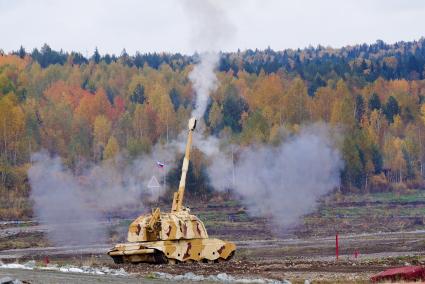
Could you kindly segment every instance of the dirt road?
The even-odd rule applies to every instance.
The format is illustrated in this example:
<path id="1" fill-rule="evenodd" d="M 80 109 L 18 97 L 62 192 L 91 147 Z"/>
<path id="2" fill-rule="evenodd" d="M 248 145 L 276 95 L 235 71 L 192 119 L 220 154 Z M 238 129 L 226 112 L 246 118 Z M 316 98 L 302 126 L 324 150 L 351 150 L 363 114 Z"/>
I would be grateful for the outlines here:
<path id="1" fill-rule="evenodd" d="M 192 264 L 166 265 L 149 265 L 145 264 L 135 265 L 124 264 L 115 266 L 106 254 L 110 245 L 104 244 L 89 246 L 76 246 L 18 249 L 0 251 L 0 258 L 5 262 L 21 262 L 32 259 L 42 263 L 44 258 L 48 256 L 51 262 L 61 264 L 89 265 L 94 266 L 106 266 L 116 269 L 122 268 L 127 272 L 136 274 L 144 279 L 148 279 L 154 274 L 158 272 L 180 275 L 190 272 L 200 275 L 216 275 L 223 272 L 236 277 L 257 277 L 281 280 L 288 279 L 294 281 L 302 281 L 306 279 L 312 279 L 324 281 L 355 281 L 356 283 L 368 280 L 370 276 L 389 267 L 410 264 L 425 264 L 425 231 L 411 231 L 409 232 L 361 234 L 347 235 L 340 235 L 340 256 L 338 261 L 335 260 L 335 237 L 328 237 L 297 239 L 250 240 L 240 241 L 235 241 L 238 247 L 237 253 L 234 259 L 228 263 L 210 264 L 196 263 Z M 47 277 L 75 277 L 71 275 L 61 276 L 59 272 L 53 272 Z M 34 279 L 45 272 L 28 272 Z M 101 278 L 87 276 L 87 282 L 96 281 Z M 353 254 L 355 249 L 359 251 L 361 255 L 356 259 Z M 116 281 L 112 279 L 107 281 Z"/>
<path id="2" fill-rule="evenodd" d="M 359 250 L 362 258 L 412 255 L 425 253 L 425 231 L 419 229 L 418 231 L 400 232 L 378 233 L 343 235 L 339 236 L 340 253 L 342 257 L 350 258 L 355 249 Z M 280 239 L 264 240 L 250 240 L 242 241 L 232 240 L 237 244 L 239 256 L 248 256 L 252 254 L 267 258 L 280 257 L 308 257 L 312 259 L 317 259 L 330 260 L 334 258 L 335 242 L 335 236 L 330 237 Z M 20 249 L 13 249 L 0 251 L 0 259 L 21 259 L 34 258 L 48 256 L 59 256 L 100 255 L 105 254 L 112 244 L 95 244 L 97 245 L 81 246 L 43 247 Z"/>

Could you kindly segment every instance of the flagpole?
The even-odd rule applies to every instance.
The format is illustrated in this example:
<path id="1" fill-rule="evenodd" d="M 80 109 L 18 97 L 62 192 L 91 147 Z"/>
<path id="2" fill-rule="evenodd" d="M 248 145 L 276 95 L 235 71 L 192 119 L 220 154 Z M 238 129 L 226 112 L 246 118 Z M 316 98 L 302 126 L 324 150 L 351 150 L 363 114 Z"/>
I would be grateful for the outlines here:
<path id="1" fill-rule="evenodd" d="M 234 145 L 232 145 L 232 175 L 233 189 L 235 189 L 235 170 L 234 155 Z"/>
<path id="2" fill-rule="evenodd" d="M 165 193 L 166 187 L 166 174 L 165 167 L 164 165 L 163 172 L 163 190 Z"/>

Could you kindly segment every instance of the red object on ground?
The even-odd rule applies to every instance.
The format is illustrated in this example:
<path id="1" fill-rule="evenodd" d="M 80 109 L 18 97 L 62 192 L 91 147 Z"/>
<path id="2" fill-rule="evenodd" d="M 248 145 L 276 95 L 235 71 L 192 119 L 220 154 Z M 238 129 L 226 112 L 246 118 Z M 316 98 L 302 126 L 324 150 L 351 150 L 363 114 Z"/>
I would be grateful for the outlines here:
<path id="1" fill-rule="evenodd" d="M 45 265 L 49 264 L 49 260 L 48 256 L 45 256 L 44 261 Z"/>
<path id="2" fill-rule="evenodd" d="M 355 259 L 357 259 L 359 254 L 359 251 L 356 249 L 354 252 Z"/>
<path id="3" fill-rule="evenodd" d="M 338 236 L 338 232 L 336 235 L 336 240 L 335 238 L 336 244 L 336 248 L 335 246 L 336 250 L 335 252 L 336 254 L 336 260 L 338 260 L 339 256 L 339 245 Z"/>
<path id="4" fill-rule="evenodd" d="M 405 280 L 410 281 L 425 280 L 425 267 L 419 266 L 407 266 L 405 267 L 393 268 L 379 273 L 373 276 L 369 279 L 373 282 L 384 281 L 394 281 Z"/>

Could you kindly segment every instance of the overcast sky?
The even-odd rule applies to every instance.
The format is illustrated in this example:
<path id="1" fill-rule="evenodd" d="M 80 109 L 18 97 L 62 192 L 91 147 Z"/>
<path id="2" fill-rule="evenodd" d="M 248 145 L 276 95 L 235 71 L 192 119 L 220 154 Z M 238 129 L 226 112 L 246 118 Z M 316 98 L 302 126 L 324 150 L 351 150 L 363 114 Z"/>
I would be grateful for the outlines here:
<path id="1" fill-rule="evenodd" d="M 120 54 L 124 47 L 128 53 L 160 51 L 189 53 L 203 48 L 202 29 L 214 27 L 215 31 L 209 36 L 217 36 L 217 48 L 225 51 L 250 48 L 267 48 L 280 49 L 322 45 L 337 47 L 365 42 L 370 43 L 380 39 L 390 43 L 402 40 L 406 41 L 418 39 L 425 35 L 425 0 L 230 0 L 211 0 L 217 17 L 207 17 L 201 7 L 192 7 L 206 4 L 205 0 L 33 0 L 0 0 L 0 48 L 7 52 L 18 49 L 22 44 L 28 51 L 47 43 L 54 49 L 75 50 L 90 56 L 97 45 L 101 54 L 110 53 Z"/>

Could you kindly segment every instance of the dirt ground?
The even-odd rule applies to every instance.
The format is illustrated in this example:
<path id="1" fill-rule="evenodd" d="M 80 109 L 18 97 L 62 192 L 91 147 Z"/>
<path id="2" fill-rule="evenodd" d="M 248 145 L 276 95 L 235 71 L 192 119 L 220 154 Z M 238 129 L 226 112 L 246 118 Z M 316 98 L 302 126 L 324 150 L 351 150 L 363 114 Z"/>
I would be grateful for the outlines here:
<path id="1" fill-rule="evenodd" d="M 287 279 L 293 283 L 302 283 L 306 280 L 311 280 L 315 283 L 368 283 L 371 276 L 376 273 L 392 267 L 425 264 L 425 229 L 423 217 L 425 210 L 425 193 L 419 191 L 403 196 L 392 196 L 381 194 L 366 196 L 351 196 L 338 199 L 334 196 L 323 199 L 318 209 L 305 217 L 299 225 L 283 232 L 276 232 L 266 218 L 251 217 L 237 201 L 230 201 L 192 206 L 192 213 L 198 215 L 204 222 L 211 237 L 217 237 L 235 242 L 237 246 L 237 253 L 231 261 L 222 263 L 182 263 L 174 265 L 127 264 L 117 265 L 105 254 L 113 243 L 125 241 L 125 230 L 132 218 L 121 218 L 117 215 L 103 223 L 110 233 L 110 243 L 85 246 L 54 247 L 49 241 L 46 234 L 50 230 L 49 226 L 34 222 L 24 223 L 1 223 L 0 228 L 0 258 L 4 263 L 34 260 L 41 266 L 47 256 L 50 262 L 60 265 L 69 264 L 79 266 L 88 265 L 94 267 L 106 266 L 115 269 L 123 268 L 132 275 L 130 279 L 155 281 L 156 273 L 163 272 L 178 276 L 189 272 L 205 276 L 226 273 L 235 277 L 247 278 L 263 278 L 279 280 Z M 337 261 L 335 257 L 335 234 L 339 232 L 340 257 Z M 35 272 L 29 279 L 38 279 L 43 277 L 43 273 Z M 52 272 L 45 277 L 63 277 Z M 353 251 L 358 251 L 359 255 L 356 259 Z M 87 282 L 98 281 L 88 277 Z M 4 275 L 5 271 L 0 269 L 0 275 Z"/>
<path id="2" fill-rule="evenodd" d="M 334 255 L 334 238 L 297 239 L 285 240 L 252 241 L 238 242 L 238 252 L 233 260 L 229 262 L 210 264 L 199 263 L 172 265 L 135 265 L 127 264 L 110 266 L 116 268 L 122 267 L 127 271 L 149 276 L 150 273 L 159 271 L 174 274 L 183 274 L 191 271 L 196 274 L 209 275 L 220 273 L 225 273 L 236 276 L 243 277 L 249 276 L 281 280 L 287 279 L 294 283 L 302 283 L 306 280 L 312 280 L 316 283 L 337 282 L 345 283 L 349 282 L 362 283 L 368 283 L 371 276 L 390 267 L 401 266 L 408 264 L 425 264 L 425 237 L 423 232 L 410 232 L 412 233 L 340 236 L 340 246 L 342 254 L 337 261 Z M 356 259 L 351 252 L 355 249 L 360 250 L 360 255 Z"/>
<path id="3" fill-rule="evenodd" d="M 105 255 L 109 245 L 99 245 L 84 247 L 63 247 L 35 248 L 4 250 L 0 252 L 0 258 L 5 262 L 23 262 L 34 259 L 42 266 L 46 256 L 48 256 L 50 263 L 65 264 L 72 264 L 78 266 L 87 265 L 95 267 L 107 266 L 114 269 L 123 269 L 139 278 L 150 279 L 158 272 L 180 275 L 190 272 L 205 276 L 226 273 L 235 277 L 262 278 L 281 280 L 287 279 L 294 283 L 302 283 L 306 280 L 314 280 L 314 283 L 368 283 L 370 276 L 380 271 L 397 266 L 425 264 L 425 234 L 421 230 L 412 232 L 367 234 L 359 235 L 340 235 L 340 243 L 341 255 L 337 261 L 334 255 L 334 237 L 294 239 L 250 240 L 236 242 L 238 247 L 237 253 L 231 261 L 222 263 L 182 263 L 174 265 L 130 264 L 115 264 Z M 360 253 L 357 260 L 351 252 L 356 248 Z"/>

